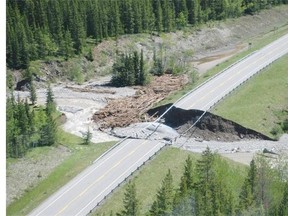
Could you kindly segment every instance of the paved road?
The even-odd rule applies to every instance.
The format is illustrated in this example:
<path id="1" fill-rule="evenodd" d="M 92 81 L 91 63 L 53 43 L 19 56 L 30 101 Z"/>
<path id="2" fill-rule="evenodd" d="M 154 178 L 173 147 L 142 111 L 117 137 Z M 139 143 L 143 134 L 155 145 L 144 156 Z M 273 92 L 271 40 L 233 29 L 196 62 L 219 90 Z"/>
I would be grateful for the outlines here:
<path id="1" fill-rule="evenodd" d="M 71 216 L 86 215 L 92 209 L 121 182 L 146 161 L 156 152 L 164 146 L 163 142 L 147 140 L 137 140 L 127 139 L 95 163 L 81 173 L 44 202 L 29 215 L 32 216 L 56 216 L 60 215 Z M 235 65 L 198 88 L 189 95 L 177 103 L 176 106 L 185 109 L 194 109 L 207 110 L 218 101 L 239 85 L 263 68 L 275 60 L 288 52 L 288 34 L 273 43 Z"/>
<path id="2" fill-rule="evenodd" d="M 127 139 L 120 145 L 119 145 L 98 161 L 86 169 L 71 181 L 50 197 L 32 212 L 28 215 L 33 216 L 61 216 L 59 215 L 72 216 L 87 215 L 94 207 L 120 183 L 152 156 L 164 146 L 163 142 L 147 140 L 137 140 Z"/>
<path id="3" fill-rule="evenodd" d="M 254 53 L 240 62 L 234 65 L 222 73 L 218 75 L 208 82 L 198 88 L 189 95 L 178 102 L 175 106 L 187 110 L 192 109 L 196 109 L 206 111 L 226 95 L 234 89 L 254 75 L 262 69 L 280 57 L 288 53 L 288 34 L 275 41 L 257 52 Z"/>

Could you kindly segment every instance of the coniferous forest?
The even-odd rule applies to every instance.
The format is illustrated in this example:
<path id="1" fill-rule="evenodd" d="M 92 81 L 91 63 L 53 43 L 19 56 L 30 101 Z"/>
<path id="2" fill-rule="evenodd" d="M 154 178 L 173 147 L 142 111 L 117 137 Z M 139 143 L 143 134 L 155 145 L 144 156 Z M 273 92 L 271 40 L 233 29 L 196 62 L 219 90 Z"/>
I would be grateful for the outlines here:
<path id="1" fill-rule="evenodd" d="M 208 148 L 201 155 L 200 159 L 194 160 L 189 155 L 184 165 L 180 183 L 175 187 L 173 175 L 170 170 L 168 170 L 156 194 L 153 194 L 154 199 L 153 203 L 147 211 L 147 214 L 140 213 L 141 205 L 140 195 L 137 192 L 137 185 L 134 180 L 130 181 L 126 189 L 123 199 L 123 207 L 121 212 L 116 213 L 117 216 L 145 215 L 154 216 L 191 216 L 195 215 L 200 216 L 232 215 L 243 216 L 286 216 L 288 213 L 288 202 L 287 198 L 288 192 L 288 183 L 282 180 L 285 169 L 272 168 L 268 160 L 262 157 L 257 157 L 252 160 L 248 171 L 243 181 L 238 180 L 239 188 L 233 188 L 227 177 L 231 171 L 226 161 L 213 152 Z"/>
<path id="2" fill-rule="evenodd" d="M 82 52 L 85 46 L 87 38 L 92 38 L 98 43 L 106 38 L 111 37 L 117 38 L 117 36 L 124 34 L 171 32 L 189 25 L 197 25 L 212 20 L 222 20 L 227 18 L 236 17 L 247 14 L 253 14 L 262 9 L 281 4 L 287 4 L 288 0 L 188 0 L 84 0 L 7 0 L 7 47 L 6 51 L 7 61 L 7 67 L 15 69 L 23 69 L 28 68 L 30 61 L 42 59 L 48 56 L 60 56 L 67 59 Z"/>

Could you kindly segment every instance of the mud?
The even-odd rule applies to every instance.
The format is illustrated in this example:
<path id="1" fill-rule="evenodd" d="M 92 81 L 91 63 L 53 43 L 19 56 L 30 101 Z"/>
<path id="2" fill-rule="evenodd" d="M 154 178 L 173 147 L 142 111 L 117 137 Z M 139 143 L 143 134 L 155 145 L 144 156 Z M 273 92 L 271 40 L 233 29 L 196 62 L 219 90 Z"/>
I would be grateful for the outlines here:
<path id="1" fill-rule="evenodd" d="M 199 121 L 198 120 L 203 113 L 203 111 L 197 110 L 185 110 L 175 107 L 173 107 L 169 112 L 165 114 L 161 123 L 162 123 L 173 128 L 180 134 L 185 137 L 194 138 L 199 140 L 212 141 L 210 140 L 219 141 L 230 142 L 235 141 L 256 139 L 261 140 L 272 140 L 272 139 L 256 131 L 249 128 L 244 127 L 237 123 L 208 112 L 205 113 Z M 168 104 L 163 106 L 152 109 L 148 111 L 148 115 L 159 116 L 164 113 L 171 104 Z M 194 123 L 195 127 L 191 127 Z"/>

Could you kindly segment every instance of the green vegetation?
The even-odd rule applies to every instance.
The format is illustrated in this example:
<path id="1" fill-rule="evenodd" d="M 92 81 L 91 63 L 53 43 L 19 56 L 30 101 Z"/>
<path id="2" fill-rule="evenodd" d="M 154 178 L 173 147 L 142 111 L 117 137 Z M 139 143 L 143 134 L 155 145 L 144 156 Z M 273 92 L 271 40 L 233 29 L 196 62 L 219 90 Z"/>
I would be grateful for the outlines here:
<path id="1" fill-rule="evenodd" d="M 103 207 L 94 213 L 94 215 L 104 215 L 105 211 L 111 215 L 131 215 L 144 215 L 159 216 L 168 215 L 172 216 L 187 215 L 249 215 L 279 215 L 284 216 L 287 212 L 287 208 L 282 206 L 287 205 L 287 184 L 283 178 L 283 174 L 287 176 L 286 167 L 281 169 L 271 168 L 269 159 L 259 156 L 251 161 L 249 170 L 223 159 L 208 148 L 199 157 L 194 154 L 185 152 L 186 156 L 186 161 L 182 150 L 173 151 L 173 162 L 179 160 L 178 157 L 182 156 L 181 163 L 176 164 L 182 168 L 173 171 L 169 168 L 175 169 L 175 165 L 170 164 L 167 172 L 161 171 L 162 178 L 155 182 L 153 178 L 147 183 L 142 180 L 148 173 L 145 169 L 156 172 L 159 168 L 159 159 L 163 154 L 169 154 L 170 149 L 163 152 L 139 173 L 137 173 L 135 178 L 129 181 L 129 184 L 125 185 L 126 191 L 123 187 L 104 203 Z M 118 206 L 121 196 L 123 200 L 123 210 L 119 214 Z M 154 185 L 158 185 L 158 191 L 150 190 L 151 186 L 144 188 L 145 184 Z M 154 202 L 146 203 L 147 197 L 154 197 Z M 177 177 L 177 183 L 174 182 L 173 176 Z M 164 168 L 164 164 L 160 167 Z"/>
<path id="2" fill-rule="evenodd" d="M 274 0 L 268 1 L 248 0 L 240 0 L 226 1 L 220 0 L 210 1 L 188 0 L 163 0 L 159 1 L 149 0 L 88 0 L 84 1 L 80 0 L 65 1 L 61 0 L 51 0 L 39 1 L 35 0 L 23 1 L 7 0 L 7 63 L 8 67 L 16 69 L 25 69 L 29 67 L 31 61 L 48 58 L 52 56 L 57 57 L 63 57 L 67 60 L 75 55 L 81 54 L 86 48 L 89 42 L 99 43 L 104 39 L 111 37 L 117 38 L 119 35 L 128 34 L 162 32 L 169 32 L 184 28 L 189 25 L 193 26 L 213 20 L 225 20 L 226 18 L 237 17 L 243 14 L 252 14 L 256 13 L 260 10 L 268 8 L 274 5 L 287 4 L 287 0 Z M 93 60 L 92 53 L 88 51 L 87 60 Z"/>
<path id="3" fill-rule="evenodd" d="M 7 115 L 6 124 L 7 125 L 6 132 L 7 130 L 6 137 L 6 151 L 7 157 L 23 157 L 27 151 L 31 148 L 39 146 L 49 146 L 53 145 L 56 141 L 57 137 L 57 128 L 56 121 L 57 117 L 56 110 L 56 106 L 54 102 L 53 94 L 49 85 L 47 91 L 46 108 L 35 108 L 30 106 L 27 99 L 23 103 L 18 96 L 17 102 L 15 99 L 13 90 L 10 90 L 10 96 L 5 100 L 7 101 L 6 106 L 7 110 L 6 117 Z M 31 99 L 33 95 L 32 104 L 36 102 L 35 88 L 31 89 L 32 79 L 30 81 Z"/>
<path id="4" fill-rule="evenodd" d="M 7 207 L 7 215 L 15 216 L 18 215 L 26 215 L 36 207 L 44 200 L 46 199 L 60 188 L 66 184 L 95 160 L 99 156 L 113 145 L 116 143 L 114 142 L 100 143 L 88 145 L 79 145 L 83 142 L 81 138 L 71 134 L 65 132 L 60 130 L 58 137 L 58 144 L 65 146 L 70 149 L 71 155 L 52 171 L 51 174 L 37 185 L 31 189 L 28 189 L 23 196 L 19 199 L 15 201 Z M 44 148 L 33 148 L 28 152 L 27 157 L 45 157 L 45 152 L 50 149 Z M 14 160 L 9 160 L 12 164 Z"/>
<path id="5" fill-rule="evenodd" d="M 172 94 L 165 99 L 159 103 L 154 106 L 158 106 L 170 103 L 174 103 L 176 101 L 188 92 L 202 83 L 214 75 L 220 72 L 232 64 L 236 62 L 251 53 L 262 48 L 277 39 L 286 34 L 287 34 L 288 29 L 288 25 L 286 25 L 281 28 L 272 31 L 264 35 L 257 37 L 254 38 L 248 41 L 246 41 L 252 44 L 250 48 L 230 58 L 224 62 L 219 64 L 215 67 L 209 70 L 204 74 L 198 77 L 196 73 L 192 72 L 188 75 L 190 75 L 190 82 L 179 91 Z"/>
<path id="6" fill-rule="evenodd" d="M 247 127 L 252 128 L 269 136 L 276 138 L 284 132 L 282 131 L 287 131 L 288 107 L 287 100 L 288 102 L 287 87 L 288 78 L 287 73 L 287 67 L 288 55 L 286 55 L 268 67 L 255 77 L 250 80 L 242 87 L 237 90 L 229 96 L 222 102 L 215 107 L 213 111 L 216 114 L 234 121 Z"/>
<path id="7" fill-rule="evenodd" d="M 111 81 L 112 85 L 119 87 L 123 86 L 142 85 L 146 84 L 147 82 L 147 72 L 145 71 L 143 54 L 143 50 L 142 50 L 139 58 L 139 54 L 135 50 L 132 56 L 132 54 L 125 55 L 121 54 L 113 65 L 112 72 L 112 79 Z"/>
<path id="8" fill-rule="evenodd" d="M 197 160 L 199 159 L 199 155 L 188 151 L 181 150 L 177 148 L 165 148 L 155 158 L 138 171 L 135 174 L 132 178 L 132 183 L 135 183 L 137 194 L 137 198 L 139 201 L 139 215 L 144 215 L 148 212 L 157 196 L 155 195 L 161 186 L 162 181 L 167 174 L 167 170 L 170 169 L 171 174 L 173 177 L 173 188 L 176 189 L 180 183 L 182 174 L 183 174 L 185 161 L 189 155 L 190 155 L 194 169 Z M 237 196 L 240 192 L 239 182 L 243 182 L 246 174 L 246 167 L 235 163 L 228 162 L 217 156 L 216 158 L 217 164 L 217 169 L 224 180 L 228 182 L 227 185 L 229 188 L 233 188 L 233 196 Z M 108 214 L 112 211 L 114 214 L 123 210 L 122 202 L 127 185 L 124 186 L 114 191 L 113 195 L 106 200 L 101 207 L 93 215 L 101 215 Z"/>

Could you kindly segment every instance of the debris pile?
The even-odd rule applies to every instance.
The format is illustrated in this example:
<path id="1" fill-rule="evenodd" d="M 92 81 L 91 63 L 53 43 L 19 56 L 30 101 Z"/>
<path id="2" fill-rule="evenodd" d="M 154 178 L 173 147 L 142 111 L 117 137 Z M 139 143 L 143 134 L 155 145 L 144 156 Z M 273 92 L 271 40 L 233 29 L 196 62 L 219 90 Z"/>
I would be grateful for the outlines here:
<path id="1" fill-rule="evenodd" d="M 106 107 L 100 110 L 93 115 L 93 120 L 99 124 L 99 130 L 104 129 L 118 127 L 124 127 L 129 125 L 132 123 L 147 121 L 154 117 L 147 117 L 146 112 L 154 106 L 158 102 L 162 100 L 170 94 L 182 88 L 183 85 L 187 84 L 188 81 L 187 76 L 183 75 L 179 76 L 175 76 L 168 74 L 164 75 L 159 77 L 153 77 L 153 79 L 149 85 L 141 87 L 139 86 L 135 87 L 137 90 L 136 95 L 122 99 L 111 99 Z"/>

